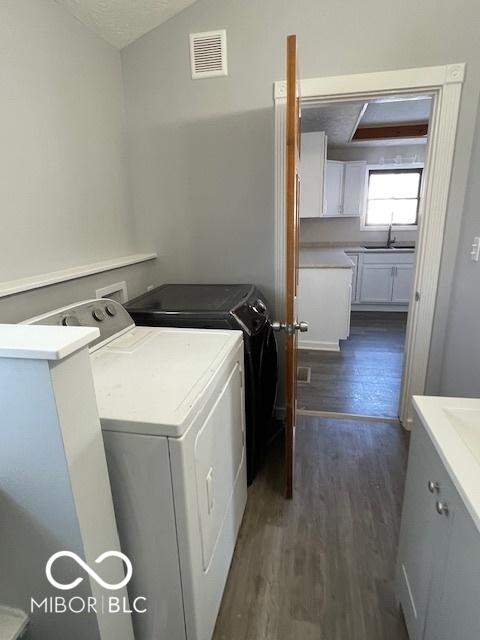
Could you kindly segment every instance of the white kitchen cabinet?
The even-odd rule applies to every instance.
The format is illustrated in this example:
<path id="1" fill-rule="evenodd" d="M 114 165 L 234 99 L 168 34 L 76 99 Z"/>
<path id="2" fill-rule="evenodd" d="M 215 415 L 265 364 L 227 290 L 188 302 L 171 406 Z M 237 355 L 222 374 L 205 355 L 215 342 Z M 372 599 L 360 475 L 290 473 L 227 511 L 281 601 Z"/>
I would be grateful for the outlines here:
<path id="1" fill-rule="evenodd" d="M 356 300 L 361 303 L 372 304 L 379 303 L 408 304 L 411 298 L 415 258 L 414 253 L 399 252 L 393 250 L 388 252 L 368 253 L 361 254 L 359 265 L 358 279 Z"/>
<path id="2" fill-rule="evenodd" d="M 371 303 L 386 303 L 392 301 L 393 268 L 390 264 L 365 264 L 362 269 L 362 273 L 360 291 L 360 301 Z"/>
<path id="3" fill-rule="evenodd" d="M 411 441 L 404 497 L 396 574 L 396 592 L 404 614 L 410 640 L 478 640 L 480 636 L 480 533 L 469 513 L 430 437 L 416 415 Z"/>
<path id="4" fill-rule="evenodd" d="M 299 272 L 299 284 L 297 301 L 299 317 L 308 322 L 309 326 L 308 332 L 299 335 L 299 348 L 309 349 L 339 351 L 339 341 L 348 338 L 350 327 L 351 295 L 352 268 L 301 268 Z"/>
<path id="5" fill-rule="evenodd" d="M 299 214 L 301 218 L 317 218 L 324 215 L 325 199 L 325 182 L 327 138 L 324 132 L 310 132 L 301 134 L 300 186 L 300 201 Z"/>
<path id="6" fill-rule="evenodd" d="M 343 214 L 344 178 L 344 162 L 327 160 L 326 177 L 325 216 L 337 216 Z"/>
<path id="7" fill-rule="evenodd" d="M 365 185 L 367 170 L 367 163 L 364 161 L 352 161 L 344 163 L 344 183 L 343 204 L 342 213 L 347 216 L 360 216 L 363 212 L 365 193 Z"/>
<path id="8" fill-rule="evenodd" d="M 359 254 L 357 253 L 346 252 L 346 255 L 349 257 L 353 264 L 352 273 L 352 292 L 351 301 L 356 303 L 359 292 L 357 291 L 358 276 Z"/>
<path id="9" fill-rule="evenodd" d="M 412 291 L 414 271 L 414 264 L 398 264 L 394 266 L 392 294 L 391 301 L 395 303 L 409 303 L 411 297 Z"/>

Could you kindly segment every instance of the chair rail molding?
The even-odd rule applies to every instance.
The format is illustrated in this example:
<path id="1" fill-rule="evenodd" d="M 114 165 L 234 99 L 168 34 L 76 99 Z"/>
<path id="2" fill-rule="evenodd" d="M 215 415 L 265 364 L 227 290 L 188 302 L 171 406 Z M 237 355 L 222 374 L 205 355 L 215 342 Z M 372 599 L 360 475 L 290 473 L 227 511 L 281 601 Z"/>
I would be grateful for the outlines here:
<path id="1" fill-rule="evenodd" d="M 0 282 L 0 298 L 48 286 L 71 280 L 93 275 L 99 273 L 156 259 L 157 253 L 130 254 L 129 255 L 71 268 L 56 271 L 9 281 Z"/>
<path id="2" fill-rule="evenodd" d="M 300 83 L 300 93 L 303 104 L 375 98 L 381 95 L 409 95 L 427 91 L 433 98 L 433 109 L 427 147 L 426 168 L 419 214 L 419 231 L 413 293 L 409 308 L 400 407 L 400 419 L 405 428 L 410 428 L 413 415 L 412 396 L 424 394 L 432 332 L 448 198 L 462 87 L 466 66 L 464 62 L 447 65 L 331 77 L 303 79 Z M 277 314 L 281 311 L 285 293 L 285 231 L 284 208 L 285 118 L 285 81 L 276 81 L 274 85 L 273 97 L 275 114 L 275 209 L 276 265 L 275 296 Z"/>

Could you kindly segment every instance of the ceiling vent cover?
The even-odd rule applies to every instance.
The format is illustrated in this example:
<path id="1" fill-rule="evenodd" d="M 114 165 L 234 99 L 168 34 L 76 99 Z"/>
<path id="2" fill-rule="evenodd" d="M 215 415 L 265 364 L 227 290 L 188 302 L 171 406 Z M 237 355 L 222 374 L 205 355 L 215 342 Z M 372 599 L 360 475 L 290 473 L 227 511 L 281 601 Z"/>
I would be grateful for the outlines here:
<path id="1" fill-rule="evenodd" d="M 200 33 L 190 34 L 190 50 L 192 78 L 195 79 L 228 75 L 227 68 L 226 30 L 213 31 Z"/>

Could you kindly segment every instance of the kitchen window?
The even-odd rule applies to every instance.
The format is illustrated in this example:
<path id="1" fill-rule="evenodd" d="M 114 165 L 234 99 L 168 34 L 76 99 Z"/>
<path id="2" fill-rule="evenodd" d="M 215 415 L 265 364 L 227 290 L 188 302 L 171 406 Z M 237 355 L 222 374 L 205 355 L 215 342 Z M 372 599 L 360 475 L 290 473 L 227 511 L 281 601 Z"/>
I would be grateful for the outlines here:
<path id="1" fill-rule="evenodd" d="M 398 226 L 415 227 L 417 223 L 422 175 L 423 168 L 401 169 L 374 169 L 369 171 L 367 197 L 364 228 L 373 227 L 384 227 L 392 224 Z"/>

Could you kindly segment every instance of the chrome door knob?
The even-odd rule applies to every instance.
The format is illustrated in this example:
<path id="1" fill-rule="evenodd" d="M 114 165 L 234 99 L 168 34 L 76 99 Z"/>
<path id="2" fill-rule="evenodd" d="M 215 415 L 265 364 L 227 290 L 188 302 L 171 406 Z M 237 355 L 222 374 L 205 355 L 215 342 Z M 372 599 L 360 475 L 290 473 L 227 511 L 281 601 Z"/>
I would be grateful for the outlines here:
<path id="1" fill-rule="evenodd" d="M 284 331 L 287 335 L 292 336 L 296 331 L 304 332 L 308 331 L 308 322 L 300 322 L 296 321 L 292 324 L 284 322 L 274 321 L 271 325 L 273 330 L 277 332 Z"/>
<path id="2" fill-rule="evenodd" d="M 428 487 L 429 492 L 433 494 L 435 493 L 439 493 L 440 491 L 440 486 L 438 482 L 433 481 L 429 481 L 427 485 Z"/>
<path id="3" fill-rule="evenodd" d="M 296 331 L 304 332 L 308 332 L 309 327 L 308 322 L 302 321 L 298 322 L 297 320 L 294 325 Z"/>
<path id="4" fill-rule="evenodd" d="M 447 504 L 441 501 L 437 501 L 436 504 L 436 509 L 438 514 L 440 515 L 444 515 L 448 517 L 449 513 L 449 509 Z"/>

